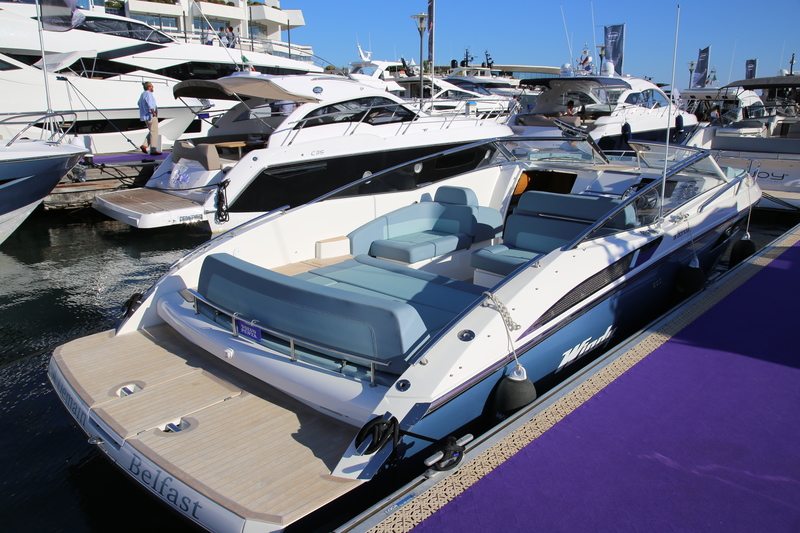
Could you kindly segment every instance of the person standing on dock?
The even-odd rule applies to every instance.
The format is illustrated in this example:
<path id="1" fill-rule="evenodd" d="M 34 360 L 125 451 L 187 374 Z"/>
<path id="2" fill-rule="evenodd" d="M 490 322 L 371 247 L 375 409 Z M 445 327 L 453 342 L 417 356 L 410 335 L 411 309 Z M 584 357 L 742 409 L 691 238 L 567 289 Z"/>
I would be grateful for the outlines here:
<path id="1" fill-rule="evenodd" d="M 142 152 L 146 154 L 157 155 L 161 154 L 157 151 L 158 127 L 158 120 L 156 100 L 153 93 L 155 88 L 151 82 L 143 82 L 143 86 L 144 90 L 139 99 L 138 103 L 140 114 L 140 120 L 146 123 L 148 130 L 148 134 L 143 145 L 141 147 Z"/>

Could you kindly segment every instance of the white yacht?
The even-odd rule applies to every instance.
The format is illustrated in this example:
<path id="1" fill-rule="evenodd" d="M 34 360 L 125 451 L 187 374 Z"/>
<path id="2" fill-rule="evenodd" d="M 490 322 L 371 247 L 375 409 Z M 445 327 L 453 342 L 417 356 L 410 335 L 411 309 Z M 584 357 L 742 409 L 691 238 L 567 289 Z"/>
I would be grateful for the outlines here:
<path id="1" fill-rule="evenodd" d="M 786 75 L 735 81 L 719 90 L 739 95 L 739 107 L 732 109 L 696 132 L 686 140 L 686 145 L 712 149 L 723 164 L 742 157 L 757 159 L 761 165 L 757 174 L 758 182 L 765 195 L 759 208 L 795 211 L 800 210 L 800 120 L 798 98 L 800 91 L 800 76 Z M 757 97 L 754 91 L 761 91 L 761 98 Z"/>
<path id="2" fill-rule="evenodd" d="M 498 72 L 489 67 L 465 66 L 453 69 L 448 75 L 443 78 L 446 81 L 459 87 L 475 92 L 488 92 L 488 93 L 509 98 L 520 95 L 520 80 L 508 77 L 501 76 Z"/>
<path id="3" fill-rule="evenodd" d="M 72 129 L 80 144 L 99 154 L 137 150 L 148 132 L 139 118 L 137 103 L 143 81 L 153 81 L 160 110 L 159 130 L 162 149 L 167 150 L 185 132 L 190 135 L 205 133 L 210 121 L 198 119 L 196 113 L 204 108 L 207 114 L 224 113 L 230 107 L 230 102 L 177 101 L 172 95 L 172 87 L 180 80 L 192 78 L 215 78 L 244 69 L 274 74 L 321 72 L 320 68 L 310 63 L 266 54 L 219 47 L 180 43 L 163 33 L 137 20 L 92 11 L 85 14 L 83 23 L 75 29 L 62 32 L 43 32 L 43 41 L 54 112 L 77 112 L 77 122 Z M 0 2 L 0 52 L 11 58 L 4 61 L 14 67 L 3 71 L 7 78 L 22 79 L 19 92 L 8 91 L 0 106 L 0 115 L 10 115 L 25 111 L 44 112 L 44 84 L 41 72 L 30 70 L 23 74 L 22 69 L 28 65 L 42 66 L 42 54 L 34 4 Z"/>
<path id="4" fill-rule="evenodd" d="M 479 117 L 429 115 L 412 109 L 402 98 L 382 90 L 337 75 L 267 76 L 250 72 L 213 80 L 186 80 L 173 89 L 176 96 L 231 100 L 240 102 L 215 123 L 208 136 L 179 142 L 143 188 L 117 191 L 96 196 L 92 207 L 111 217 L 136 227 L 149 228 L 188 223 L 201 223 L 216 232 L 231 228 L 271 210 L 300 205 L 348 183 L 353 175 L 367 175 L 411 159 L 478 140 L 513 135 L 512 129 L 500 120 Z M 445 173 L 458 171 L 459 165 L 454 163 L 453 168 L 441 169 Z"/>
<path id="5" fill-rule="evenodd" d="M 460 147 L 367 176 L 329 196 L 293 209 L 280 209 L 215 238 L 174 264 L 151 289 L 130 299 L 125 320 L 117 328 L 72 341 L 55 349 L 47 371 L 54 390 L 91 444 L 160 502 L 206 529 L 219 533 L 309 531 L 304 518 L 333 530 L 337 525 L 322 507 L 350 518 L 369 503 L 361 498 L 338 499 L 361 486 L 363 496 L 388 476 L 453 468 L 464 458 L 464 444 L 533 400 L 543 380 L 563 380 L 575 366 L 617 345 L 667 309 L 669 301 L 692 293 L 735 238 L 761 193 L 751 176 L 740 169 L 720 168 L 706 150 L 631 142 L 637 156 L 629 161 L 609 161 L 582 144 L 571 150 L 541 150 L 514 136 Z M 460 166 L 458 174 L 442 172 Z"/>
<path id="6" fill-rule="evenodd" d="M 399 79 L 395 81 L 403 90 L 401 95 L 417 105 L 421 105 L 421 109 L 429 113 L 450 115 L 455 114 L 471 114 L 495 116 L 500 115 L 509 115 L 514 108 L 516 102 L 513 98 L 492 94 L 478 85 L 475 91 L 465 89 L 437 77 L 423 76 L 423 85 L 422 97 L 420 101 L 420 79 L 411 77 Z"/>
<path id="7" fill-rule="evenodd" d="M 47 110 L 48 92 L 52 112 L 74 117 L 67 141 L 85 148 L 95 154 L 138 151 L 148 131 L 140 120 L 137 102 L 143 89 L 142 81 L 151 81 L 159 108 L 159 132 L 164 150 L 169 148 L 174 141 L 198 124 L 196 114 L 208 108 L 209 103 L 190 98 L 183 102 L 175 99 L 171 92 L 176 80 L 153 74 L 142 73 L 122 74 L 103 79 L 75 75 L 69 72 L 52 73 L 59 65 L 74 61 L 78 53 L 48 56 L 47 84 L 44 83 L 44 72 L 39 68 L 30 66 L 0 53 L 0 82 L 4 88 L 4 96 L 0 101 L 0 119 L 13 117 L 19 114 L 39 114 Z M 19 133 L 24 125 L 16 121 L 0 122 L 0 137 L 8 139 Z"/>
<path id="8" fill-rule="evenodd" d="M 558 119 L 588 131 L 603 150 L 610 151 L 627 150 L 629 139 L 664 141 L 669 127 L 671 137 L 675 139 L 698 123 L 695 116 L 670 103 L 669 97 L 655 84 L 645 79 L 614 75 L 613 67 L 606 66 L 601 76 L 575 75 L 567 64 L 559 77 L 526 79 L 521 81 L 523 87 L 541 86 L 544 90 L 536 99 L 536 103 L 531 112 L 517 115 L 514 127 L 517 134 L 551 136 L 559 131 L 553 120 Z M 574 106 L 574 115 L 569 114 L 568 105 L 571 100 Z"/>

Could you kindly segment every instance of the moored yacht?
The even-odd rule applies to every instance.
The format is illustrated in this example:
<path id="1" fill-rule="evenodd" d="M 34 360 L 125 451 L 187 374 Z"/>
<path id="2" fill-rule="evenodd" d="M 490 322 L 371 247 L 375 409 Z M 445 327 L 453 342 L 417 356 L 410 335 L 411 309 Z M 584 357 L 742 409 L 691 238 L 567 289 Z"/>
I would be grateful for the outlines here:
<path id="1" fill-rule="evenodd" d="M 747 171 L 719 167 L 707 150 L 631 142 L 636 158 L 611 161 L 576 138 L 564 149 L 540 149 L 520 138 L 508 137 L 456 148 L 367 176 L 318 200 L 296 208 L 278 209 L 212 240 L 177 262 L 150 290 L 131 299 L 126 318 L 118 328 L 70 342 L 55 350 L 47 372 L 57 393 L 90 442 L 153 495 L 189 519 L 215 532 L 279 531 L 332 502 L 361 485 L 397 470 L 450 469 L 462 459 L 463 442 L 534 399 L 541 380 L 559 379 L 576 365 L 620 342 L 665 309 L 667 300 L 691 293 L 682 271 L 708 272 L 735 236 L 761 192 Z"/>
<path id="2" fill-rule="evenodd" d="M 523 87 L 542 87 L 543 91 L 537 98 L 533 110 L 516 116 L 514 130 L 521 135 L 553 136 L 559 129 L 554 123 L 554 118 L 582 128 L 590 134 L 604 151 L 627 150 L 627 141 L 631 139 L 666 141 L 668 128 L 673 139 L 679 139 L 682 133 L 698 122 L 696 117 L 671 103 L 668 96 L 656 85 L 644 79 L 615 75 L 611 64 L 607 63 L 600 76 L 584 75 L 575 75 L 571 69 L 565 67 L 559 77 L 525 79 L 520 82 Z M 573 109 L 569 110 L 569 102 L 573 102 Z"/>
<path id="3" fill-rule="evenodd" d="M 176 101 L 170 92 L 176 82 L 186 79 L 213 79 L 245 69 L 284 75 L 323 71 L 311 63 L 267 54 L 236 49 L 177 42 L 170 36 L 140 21 L 95 11 L 83 13 L 83 22 L 73 29 L 61 32 L 44 32 L 40 44 L 35 4 L 0 2 L 0 50 L 12 68 L 4 67 L 4 74 L 23 78 L 24 89 L 8 90 L 14 96 L 0 101 L 0 115 L 11 115 L 26 111 L 44 112 L 44 84 L 41 72 L 32 71 L 24 76 L 18 71 L 28 64 L 43 68 L 42 45 L 45 52 L 46 69 L 51 79 L 49 83 L 53 95 L 55 112 L 76 112 L 77 120 L 71 129 L 80 144 L 90 149 L 95 155 L 138 150 L 148 132 L 139 118 L 137 103 L 144 81 L 153 81 L 161 113 L 159 127 L 162 149 L 169 150 L 174 141 L 185 133 L 189 136 L 205 134 L 211 121 L 199 119 L 196 113 L 204 108 L 207 114 L 218 115 L 228 110 L 230 102 Z"/>
<path id="4" fill-rule="evenodd" d="M 722 91 L 745 95 L 739 100 L 740 106 L 731 110 L 696 131 L 686 140 L 686 144 L 713 150 L 724 165 L 743 157 L 755 159 L 761 164 L 757 174 L 758 182 L 765 195 L 759 208 L 795 211 L 800 210 L 800 117 L 798 113 L 798 95 L 800 91 L 800 76 L 776 76 L 735 81 L 724 87 Z M 755 90 L 761 90 L 762 98 L 755 95 Z"/>
<path id="5" fill-rule="evenodd" d="M 250 72 L 215 80 L 188 80 L 176 85 L 174 95 L 241 101 L 214 124 L 208 136 L 177 143 L 170 158 L 161 165 L 143 188 L 118 191 L 96 196 L 92 207 L 111 217 L 136 227 L 149 228 L 188 223 L 201 223 L 216 232 L 228 229 L 276 208 L 300 205 L 348 183 L 354 175 L 366 175 L 433 152 L 482 139 L 512 135 L 510 127 L 492 119 L 458 116 L 434 116 L 414 110 L 400 97 L 340 76 L 313 75 L 272 77 Z"/>

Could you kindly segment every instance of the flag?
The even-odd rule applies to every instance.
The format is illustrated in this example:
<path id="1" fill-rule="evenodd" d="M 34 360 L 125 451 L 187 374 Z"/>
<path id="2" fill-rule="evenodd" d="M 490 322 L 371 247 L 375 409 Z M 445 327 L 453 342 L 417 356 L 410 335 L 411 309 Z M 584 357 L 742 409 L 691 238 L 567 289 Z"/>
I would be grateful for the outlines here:
<path id="1" fill-rule="evenodd" d="M 59 32 L 70 30 L 82 24 L 85 19 L 83 12 L 77 9 L 77 4 L 78 0 L 39 0 L 42 28 L 45 30 Z"/>
<path id="2" fill-rule="evenodd" d="M 624 45 L 625 24 L 618 25 L 606 26 L 604 30 L 605 60 L 613 62 L 615 74 L 623 74 Z"/>
<path id="3" fill-rule="evenodd" d="M 757 59 L 746 60 L 745 71 L 745 79 L 753 79 L 756 77 L 757 63 Z"/>
<path id="4" fill-rule="evenodd" d="M 709 65 L 710 45 L 704 49 L 699 50 L 698 58 L 695 70 L 693 74 L 690 88 L 703 88 L 709 83 L 708 72 Z"/>
<path id="5" fill-rule="evenodd" d="M 428 0 L 428 58 L 429 64 L 431 68 L 431 72 L 433 72 L 434 58 L 434 20 L 435 4 L 435 0 Z"/>

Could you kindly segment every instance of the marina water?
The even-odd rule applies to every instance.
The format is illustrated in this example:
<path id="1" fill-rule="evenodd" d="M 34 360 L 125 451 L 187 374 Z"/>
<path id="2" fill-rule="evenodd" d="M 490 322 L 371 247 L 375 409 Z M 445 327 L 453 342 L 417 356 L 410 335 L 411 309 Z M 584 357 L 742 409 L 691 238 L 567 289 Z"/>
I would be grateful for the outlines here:
<path id="1" fill-rule="evenodd" d="M 3 474 L 0 480 L 0 530 L 12 532 L 119 532 L 149 530 L 177 533 L 199 530 L 130 479 L 87 442 L 51 388 L 46 372 L 48 360 L 54 348 L 72 339 L 114 327 L 121 315 L 121 307 L 133 293 L 146 291 L 173 262 L 211 236 L 198 229 L 181 227 L 139 231 L 88 209 L 74 212 L 35 212 L 0 248 L 0 464 Z M 756 214 L 751 233 L 759 249 L 798 222 L 797 217 Z"/>

